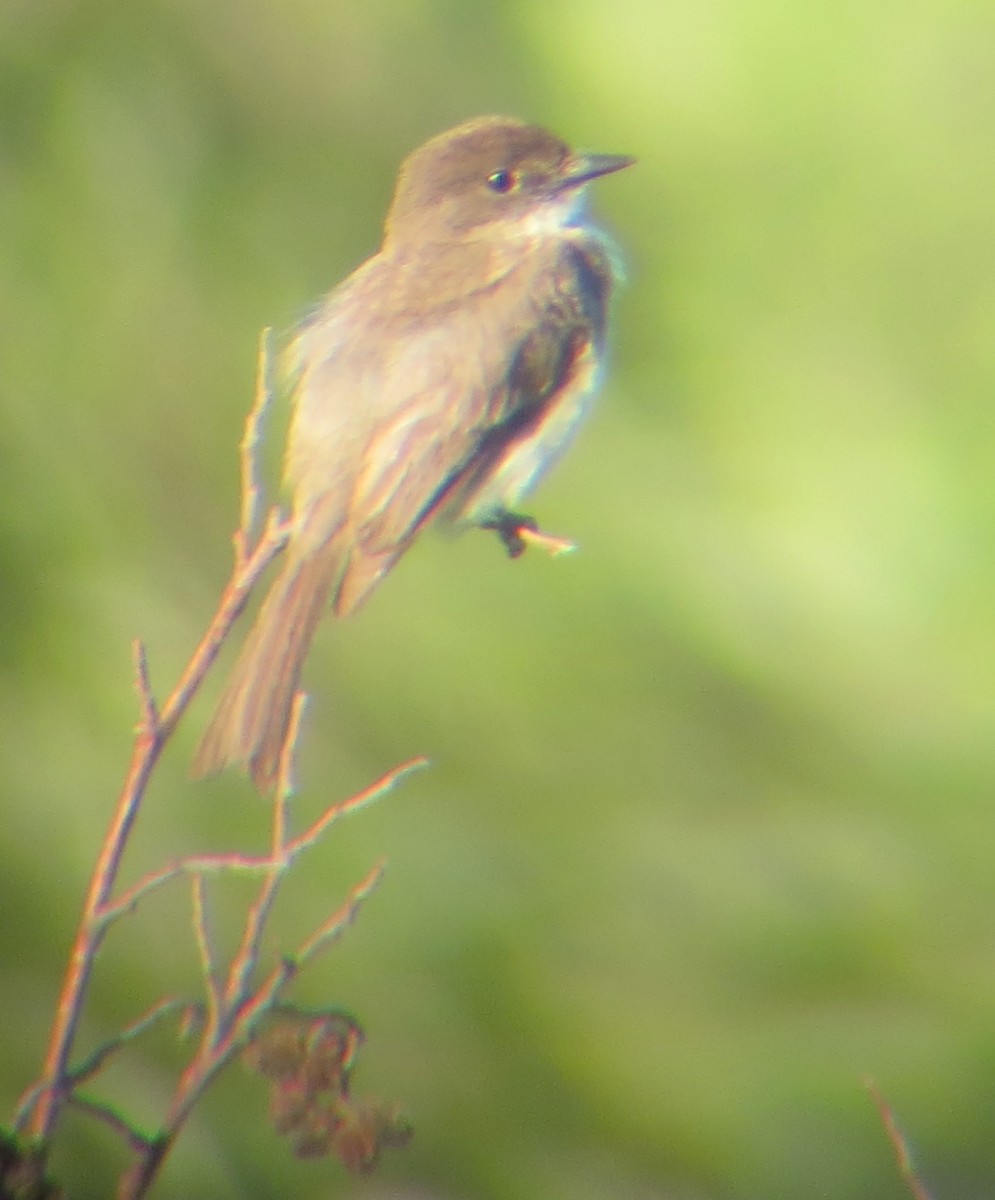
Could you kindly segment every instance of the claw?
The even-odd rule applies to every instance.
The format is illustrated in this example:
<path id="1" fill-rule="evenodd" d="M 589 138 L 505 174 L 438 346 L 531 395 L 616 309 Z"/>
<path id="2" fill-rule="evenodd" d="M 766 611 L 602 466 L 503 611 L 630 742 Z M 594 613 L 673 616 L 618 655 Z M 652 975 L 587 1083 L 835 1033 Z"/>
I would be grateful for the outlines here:
<path id="1" fill-rule="evenodd" d="M 547 534 L 540 531 L 534 519 L 514 513 L 505 513 L 482 524 L 483 528 L 495 529 L 511 558 L 518 558 L 531 545 L 545 550 L 553 557 L 576 550 L 576 543 L 568 539 Z"/>

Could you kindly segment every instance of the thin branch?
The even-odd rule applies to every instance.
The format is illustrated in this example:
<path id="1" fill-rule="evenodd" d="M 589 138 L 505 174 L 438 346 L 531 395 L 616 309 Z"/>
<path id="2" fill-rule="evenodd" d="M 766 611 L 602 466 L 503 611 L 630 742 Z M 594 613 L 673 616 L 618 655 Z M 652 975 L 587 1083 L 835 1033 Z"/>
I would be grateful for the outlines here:
<path id="1" fill-rule="evenodd" d="M 265 327 L 260 334 L 257 358 L 256 386 L 253 403 L 246 420 L 240 445 L 241 491 L 240 525 L 236 538 L 236 564 L 244 562 L 253 552 L 260 511 L 262 492 L 258 461 L 258 452 L 264 426 L 273 398 L 271 383 L 271 327 Z"/>
<path id="2" fill-rule="evenodd" d="M 263 931 L 282 879 L 298 856 L 315 843 L 334 821 L 377 799 L 410 772 L 425 765 L 425 758 L 416 758 L 390 772 L 364 792 L 329 808 L 302 836 L 287 842 L 288 789 L 282 785 L 274 806 L 270 857 L 251 859 L 236 855 L 209 856 L 183 861 L 172 870 L 197 874 L 248 867 L 266 872 L 260 891 L 249 913 L 242 941 L 229 969 L 228 982 L 217 1002 L 217 1020 L 206 1022 L 198 1051 L 182 1075 L 165 1121 L 153 1142 L 142 1152 L 122 1182 L 121 1200 L 141 1197 L 152 1182 L 196 1102 L 223 1067 L 248 1044 L 257 1025 L 271 1012 L 302 967 L 336 941 L 355 920 L 362 906 L 383 877 L 384 865 L 380 862 L 349 894 L 343 905 L 303 942 L 294 956 L 281 959 L 253 992 L 250 981 L 258 965 Z M 298 696 L 284 752 L 283 785 L 286 779 L 304 698 Z M 131 890 L 130 902 L 164 881 L 164 872 Z"/>
<path id="3" fill-rule="evenodd" d="M 143 878 L 125 892 L 114 902 L 107 905 L 94 916 L 95 923 L 101 928 L 105 928 L 121 917 L 133 911 L 140 902 L 149 894 L 180 877 L 209 876 L 230 872 L 257 873 L 272 870 L 272 860 L 269 855 L 251 855 L 234 852 L 227 852 L 221 854 L 192 856 L 177 861 Z"/>
<path id="4" fill-rule="evenodd" d="M 137 734 L 131 764 L 107 833 L 104 838 L 85 902 L 57 1010 L 43 1073 L 46 1086 L 34 1113 L 33 1132 L 40 1141 L 47 1141 L 53 1133 L 66 1092 L 69 1057 L 81 1015 L 83 1001 L 106 926 L 95 925 L 94 917 L 105 904 L 116 880 L 125 846 L 137 813 L 147 780 L 161 750 L 160 738 L 141 728 Z"/>
<path id="5" fill-rule="evenodd" d="M 135 1153 L 135 1160 L 120 1182 L 120 1200 L 136 1200 L 147 1193 L 192 1108 L 212 1079 L 250 1040 L 259 1022 L 270 1013 L 301 968 L 342 936 L 382 877 L 385 866 L 378 864 L 348 895 L 341 907 L 317 927 L 292 956 L 281 959 L 253 990 L 252 981 L 259 965 L 263 935 L 280 886 L 290 866 L 338 820 L 377 799 L 428 760 L 418 757 L 391 771 L 365 791 L 329 807 L 300 837 L 289 836 L 289 802 L 292 794 L 294 754 L 305 697 L 298 695 L 280 758 L 277 797 L 273 805 L 270 853 L 264 856 L 234 853 L 190 856 L 148 875 L 113 899 L 124 851 L 158 758 L 207 673 L 260 576 L 286 545 L 292 523 L 273 507 L 257 537 L 261 506 L 257 451 L 270 400 L 268 330 L 260 340 L 257 389 L 240 448 L 242 484 L 240 526 L 235 536 L 235 565 L 210 624 L 166 701 L 159 708 L 153 695 L 145 646 L 134 644 L 135 684 L 141 710 L 129 766 L 89 885 L 60 998 L 41 1080 L 22 1101 L 19 1119 L 44 1146 L 51 1138 L 64 1105 L 72 1104 L 118 1131 Z M 112 924 L 147 896 L 182 875 L 190 878 L 194 929 L 207 998 L 206 1017 L 202 1008 L 197 1050 L 180 1079 L 161 1129 L 152 1138 L 139 1131 L 109 1106 L 74 1093 L 75 1086 L 98 1071 L 112 1053 L 176 1009 L 181 1007 L 177 1001 L 161 1001 L 114 1039 L 104 1043 L 77 1068 L 70 1069 L 70 1058 L 97 954 Z M 208 876 L 220 873 L 257 872 L 264 875 L 224 981 L 214 944 L 208 909 Z"/>
<path id="6" fill-rule="evenodd" d="M 133 654 L 135 666 L 135 688 L 139 696 L 142 712 L 142 727 L 151 735 L 159 725 L 159 714 L 151 686 L 149 672 L 146 648 L 142 640 L 136 638 L 133 643 Z"/>
<path id="7" fill-rule="evenodd" d="M 330 826 L 340 819 L 376 801 L 409 775 L 430 765 L 427 756 L 416 756 L 388 772 L 368 788 L 330 808 L 302 834 L 286 845 L 287 858 L 295 858 L 305 849 L 316 843 Z"/>
<path id="8" fill-rule="evenodd" d="M 93 916 L 98 927 L 105 927 L 133 910 L 149 894 L 182 876 L 213 875 L 230 872 L 265 873 L 274 870 L 275 860 L 273 855 L 255 855 L 228 852 L 220 854 L 191 856 L 177 861 L 143 878 Z M 303 833 L 286 844 L 279 858 L 289 864 L 303 852 L 318 842 L 326 830 L 336 821 L 372 803 L 394 787 L 408 775 L 427 766 L 429 761 L 425 756 L 420 756 L 401 764 L 363 791 L 329 808 Z"/>
<path id="9" fill-rule="evenodd" d="M 166 743 L 210 668 L 257 580 L 286 544 L 290 526 L 275 509 L 271 514 L 262 537 L 249 558 L 237 564 L 209 627 L 168 699 L 157 714 L 151 691 L 143 646 L 136 644 L 136 679 L 141 705 L 141 720 L 133 744 L 132 757 L 93 872 L 74 941 L 53 1024 L 43 1070 L 44 1090 L 33 1113 L 32 1134 L 43 1143 L 51 1138 L 66 1096 L 70 1057 L 97 953 L 110 924 L 103 916 L 115 886 L 125 848 L 151 774 Z M 260 420 L 254 409 L 249 422 Z"/>
<path id="10" fill-rule="evenodd" d="M 313 932 L 299 947 L 294 957 L 294 961 L 297 971 L 336 941 L 355 920 L 363 904 L 381 882 L 386 868 L 386 863 L 381 860 L 358 885 L 351 890 L 345 903 Z"/>
<path id="11" fill-rule="evenodd" d="M 247 873 L 272 872 L 277 858 L 288 865 L 302 853 L 318 842 L 329 827 L 340 819 L 374 802 L 396 786 L 408 775 L 427 766 L 429 761 L 425 756 L 417 756 L 391 770 L 368 788 L 330 807 L 302 834 L 286 843 L 279 855 L 250 855 L 231 852 L 222 854 L 193 856 L 179 860 L 145 877 L 124 892 L 112 903 L 108 903 L 94 914 L 94 924 L 102 930 L 119 918 L 129 913 L 149 894 L 181 876 L 209 875 L 237 871 Z"/>
<path id="12" fill-rule="evenodd" d="M 206 1027 L 209 1031 L 215 1029 L 220 1018 L 221 992 L 217 962 L 210 930 L 207 908 L 206 880 L 204 874 L 200 873 L 191 876 L 192 915 L 195 937 L 207 1001 Z"/>
<path id="13" fill-rule="evenodd" d="M 296 754 L 302 720 L 307 703 L 307 694 L 297 691 L 292 702 L 290 717 L 278 760 L 276 782 L 276 795 L 280 801 L 276 807 L 286 813 L 286 803 L 295 793 L 295 778 Z M 279 842 L 282 851 L 283 838 L 282 831 L 279 835 Z"/>
<path id="14" fill-rule="evenodd" d="M 233 574 L 224 592 L 218 609 L 172 693 L 162 708 L 160 719 L 162 740 L 167 738 L 186 709 L 221 649 L 234 623 L 242 611 L 257 581 L 285 546 L 290 533 L 291 521 L 283 518 L 277 509 L 272 509 L 262 536 L 252 554 Z"/>
<path id="15" fill-rule="evenodd" d="M 177 1013 L 188 1014 L 193 1006 L 188 1001 L 175 998 L 167 998 L 156 1003 L 142 1015 L 111 1038 L 102 1043 L 84 1060 L 68 1073 L 67 1082 L 72 1088 L 98 1073 L 109 1058 L 119 1050 L 133 1041 L 167 1017 Z M 45 1089 L 44 1081 L 32 1086 L 18 1101 L 13 1127 L 19 1132 L 24 1128 L 34 1108 Z"/>
<path id="16" fill-rule="evenodd" d="M 144 1154 L 154 1145 L 154 1139 L 144 1134 L 129 1122 L 113 1107 L 78 1093 L 74 1093 L 67 1098 L 71 1106 L 97 1119 L 111 1128 L 137 1153 Z"/>
<path id="17" fill-rule="evenodd" d="M 898 1124 L 894 1111 L 886 1098 L 872 1078 L 868 1077 L 864 1079 L 864 1085 L 876 1106 L 881 1122 L 893 1151 L 900 1175 L 915 1200 L 932 1200 L 931 1196 L 916 1169 L 908 1142 Z"/>
<path id="18" fill-rule="evenodd" d="M 287 731 L 281 752 L 275 794 L 272 807 L 271 866 L 255 901 L 249 909 L 241 942 L 231 964 L 225 994 L 226 1002 L 235 1009 L 249 993 L 252 977 L 257 968 L 264 929 L 276 900 L 279 888 L 292 861 L 286 850 L 294 752 L 306 699 L 303 693 L 298 693 L 294 699 Z"/>
<path id="19" fill-rule="evenodd" d="M 230 852 L 221 854 L 192 856 L 172 863 L 146 876 L 94 914 L 94 925 L 102 930 L 119 918 L 129 913 L 148 895 L 179 877 L 218 874 L 234 871 L 253 873 L 273 871 L 275 862 L 286 860 L 287 866 L 303 852 L 315 844 L 332 824 L 372 803 L 396 786 L 408 775 L 427 766 L 429 761 L 425 756 L 418 756 L 391 770 L 368 788 L 330 807 L 303 833 L 285 844 L 279 855 L 252 855 Z M 278 811 L 273 815 L 285 820 L 285 816 Z"/>
<path id="20" fill-rule="evenodd" d="M 176 998 L 169 998 L 160 1001 L 152 1006 L 140 1017 L 132 1022 L 112 1038 L 107 1040 L 73 1070 L 71 1077 L 74 1084 L 82 1082 L 96 1074 L 110 1056 L 151 1029 L 165 1018 L 174 1014 L 188 1012 L 191 1006 L 189 1001 Z"/>
<path id="21" fill-rule="evenodd" d="M 205 1029 L 197 1055 L 184 1072 L 171 1103 L 167 1118 L 154 1140 L 148 1140 L 139 1150 L 138 1157 L 122 1181 L 119 1193 L 120 1200 L 134 1200 L 145 1195 L 194 1105 L 215 1076 L 249 1041 L 257 1025 L 278 1003 L 284 990 L 305 964 L 334 942 L 355 919 L 362 905 L 383 877 L 384 866 L 381 862 L 350 893 L 345 903 L 302 944 L 294 958 L 285 958 L 276 965 L 254 993 L 234 994 L 225 997 L 225 1009 L 230 1019 L 222 1018 L 213 1029 Z M 233 964 L 231 984 L 238 978 Z M 269 881 L 262 886 L 265 895 Z"/>

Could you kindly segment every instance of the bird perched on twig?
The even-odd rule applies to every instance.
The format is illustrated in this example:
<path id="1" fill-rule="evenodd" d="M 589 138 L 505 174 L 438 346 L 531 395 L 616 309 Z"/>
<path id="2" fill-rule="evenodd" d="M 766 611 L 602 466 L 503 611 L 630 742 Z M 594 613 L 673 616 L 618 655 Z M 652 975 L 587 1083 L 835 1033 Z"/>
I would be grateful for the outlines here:
<path id="1" fill-rule="evenodd" d="M 195 757 L 194 774 L 210 774 L 230 764 L 244 765 L 261 791 L 272 789 L 299 679 L 317 624 L 328 607 L 341 618 L 358 609 L 432 517 L 494 529 L 514 556 L 530 541 L 563 548 L 515 509 L 572 437 L 593 391 L 604 346 L 607 306 L 616 271 L 610 246 L 582 214 L 583 193 L 589 181 L 632 164 L 629 157 L 576 153 L 546 129 L 504 117 L 486 117 L 458 126 L 415 149 L 401 167 L 380 250 L 323 299 L 289 342 L 284 365 L 294 408 L 283 469 L 292 500 L 291 533 L 279 573 L 266 597 Z"/>

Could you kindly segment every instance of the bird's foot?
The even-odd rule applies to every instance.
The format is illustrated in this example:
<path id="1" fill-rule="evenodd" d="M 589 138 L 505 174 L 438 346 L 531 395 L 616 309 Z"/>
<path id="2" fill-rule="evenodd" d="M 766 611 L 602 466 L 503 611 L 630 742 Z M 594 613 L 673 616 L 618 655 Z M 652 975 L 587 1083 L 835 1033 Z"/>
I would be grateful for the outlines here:
<path id="1" fill-rule="evenodd" d="M 517 558 L 530 546 L 544 549 L 553 557 L 576 550 L 578 546 L 572 540 L 544 533 L 539 529 L 536 521 L 532 518 L 508 512 L 482 523 L 482 527 L 495 530 L 511 558 Z"/>

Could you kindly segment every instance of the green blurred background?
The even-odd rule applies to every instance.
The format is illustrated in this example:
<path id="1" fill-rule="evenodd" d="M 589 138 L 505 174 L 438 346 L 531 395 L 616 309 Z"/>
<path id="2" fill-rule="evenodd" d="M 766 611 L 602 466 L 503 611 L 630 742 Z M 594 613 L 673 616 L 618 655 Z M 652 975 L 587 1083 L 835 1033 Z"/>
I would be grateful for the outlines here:
<path id="1" fill-rule="evenodd" d="M 898 1109 L 937 1200 L 995 1195 L 995 500 L 991 464 L 995 434 L 995 9 L 979 0 L 823 4 L 622 0 L 240 0 L 4 0 L 0 8 L 0 662 L 0 742 L 5 800 L 0 906 L 0 1082 L 5 1110 L 37 1071 L 78 904 L 126 762 L 135 717 L 128 639 L 143 635 L 163 695 L 201 632 L 227 571 L 236 506 L 236 441 L 251 392 L 258 327 L 284 325 L 375 248 L 398 159 L 422 139 L 466 117 L 497 110 L 541 121 L 584 148 L 639 155 L 639 168 L 598 185 L 595 205 L 629 260 L 629 281 L 616 306 L 612 364 L 598 413 L 531 507 L 549 529 L 576 537 L 583 553 L 554 563 L 535 553 L 510 566 L 491 537 L 424 538 L 358 619 L 322 629 L 308 675 L 314 697 L 302 764 L 301 822 L 416 752 L 434 767 L 333 833 L 289 887 L 269 949 L 292 945 L 383 854 L 391 869 L 355 931 L 299 983 L 297 1000 L 352 1008 L 370 1034 L 355 1089 L 405 1104 L 418 1135 L 371 1180 L 350 1181 L 336 1164 L 295 1162 L 266 1124 L 264 1086 L 232 1070 L 201 1107 L 157 1191 L 161 1196 L 629 1200 L 879 1200 L 907 1195 L 860 1078 L 873 1074 Z M 209 704 L 200 701 L 163 762 L 128 861 L 127 878 L 193 848 L 265 845 L 267 811 L 238 777 L 193 786 L 184 771 Z M 88 1049 L 159 996 L 196 989 L 186 896 L 180 887 L 117 928 L 102 954 L 80 1048 Z M 165 1103 L 184 1050 L 164 1031 L 121 1060 L 104 1093 L 150 1124 Z M 119 1149 L 104 1131 L 72 1118 L 54 1165 L 76 1197 L 106 1196 Z M 220 931 L 230 937 L 245 887 L 214 889 Z"/>

